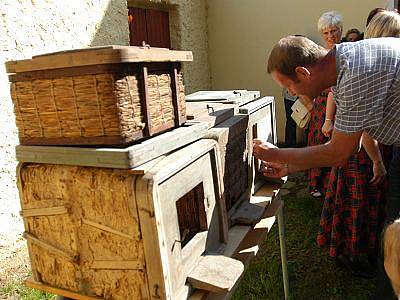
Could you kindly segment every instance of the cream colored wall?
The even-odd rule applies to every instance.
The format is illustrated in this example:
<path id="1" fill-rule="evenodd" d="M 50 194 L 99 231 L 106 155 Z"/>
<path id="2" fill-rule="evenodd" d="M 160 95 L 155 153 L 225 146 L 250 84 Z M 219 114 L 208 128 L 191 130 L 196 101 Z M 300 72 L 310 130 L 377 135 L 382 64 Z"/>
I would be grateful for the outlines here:
<path id="1" fill-rule="evenodd" d="M 278 137 L 279 141 L 284 141 L 284 132 L 285 116 L 281 90 L 272 80 L 265 70 L 266 66 L 266 57 L 273 46 L 281 37 L 291 34 L 304 34 L 320 44 L 321 39 L 317 29 L 317 21 L 321 14 L 330 10 L 336 10 L 343 14 L 344 22 L 344 31 L 351 28 L 357 28 L 364 32 L 366 18 L 370 10 L 376 7 L 386 6 L 389 1 L 375 0 L 352 1 L 344 0 L 327 1 L 313 0 L 304 1 L 282 0 L 250 0 L 246 1 L 240 0 L 208 0 L 208 9 L 209 50 L 212 84 L 212 89 L 250 89 L 261 90 L 263 95 L 274 95 L 277 101 L 277 113 Z"/>

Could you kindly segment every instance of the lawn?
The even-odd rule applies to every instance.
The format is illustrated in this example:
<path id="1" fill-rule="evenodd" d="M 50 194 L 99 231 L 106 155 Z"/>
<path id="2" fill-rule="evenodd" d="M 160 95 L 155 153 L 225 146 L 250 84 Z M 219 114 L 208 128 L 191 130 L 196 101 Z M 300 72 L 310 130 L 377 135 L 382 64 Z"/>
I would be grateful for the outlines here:
<path id="1" fill-rule="evenodd" d="M 375 279 L 370 280 L 354 277 L 348 272 L 337 267 L 334 262 L 329 256 L 316 246 L 316 237 L 323 200 L 310 197 L 306 191 L 306 180 L 301 174 L 295 174 L 282 189 L 282 198 L 285 204 L 286 232 L 286 240 L 288 260 L 288 267 L 290 286 L 290 299 L 316 299 L 321 300 L 328 299 L 343 300 L 370 299 L 375 287 Z M 282 276 L 280 258 L 278 228 L 276 223 L 267 238 L 262 248 L 247 270 L 234 296 L 234 300 L 261 299 L 284 299 Z"/>

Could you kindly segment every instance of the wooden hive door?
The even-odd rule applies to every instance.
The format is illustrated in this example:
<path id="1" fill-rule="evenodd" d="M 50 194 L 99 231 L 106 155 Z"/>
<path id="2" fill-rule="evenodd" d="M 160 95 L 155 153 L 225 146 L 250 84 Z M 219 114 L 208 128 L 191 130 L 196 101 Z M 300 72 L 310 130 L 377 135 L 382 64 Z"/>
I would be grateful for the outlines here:
<path id="1" fill-rule="evenodd" d="M 169 15 L 167 11 L 137 8 L 129 8 L 129 14 L 128 18 L 130 34 L 130 46 L 142 46 L 144 43 L 154 47 L 171 48 L 169 25 Z"/>

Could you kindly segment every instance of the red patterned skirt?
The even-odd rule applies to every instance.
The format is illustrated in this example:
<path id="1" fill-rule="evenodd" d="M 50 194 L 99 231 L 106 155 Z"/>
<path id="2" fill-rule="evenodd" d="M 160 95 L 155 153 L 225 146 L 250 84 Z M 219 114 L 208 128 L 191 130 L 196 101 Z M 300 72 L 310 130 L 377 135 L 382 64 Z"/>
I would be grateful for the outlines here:
<path id="1" fill-rule="evenodd" d="M 311 118 L 309 123 L 307 139 L 307 146 L 319 145 L 323 144 L 328 141 L 328 138 L 324 136 L 321 130 L 325 120 L 327 98 L 329 90 L 324 91 L 321 95 L 314 99 L 313 108 L 311 112 Z M 309 170 L 308 173 L 309 183 L 308 188 L 309 192 L 317 190 L 324 194 L 329 180 L 330 173 L 331 167 L 323 167 L 321 168 L 314 168 Z"/>
<path id="2" fill-rule="evenodd" d="M 335 257 L 342 254 L 353 257 L 362 254 L 375 254 L 377 247 L 377 239 L 383 227 L 385 201 L 382 187 L 369 184 L 369 180 L 373 177 L 372 162 L 363 148 L 360 152 L 350 157 L 349 161 L 343 167 L 333 167 L 330 176 L 329 184 L 327 189 L 321 216 L 320 223 L 319 232 L 317 236 L 317 242 L 318 246 L 328 249 L 331 257 Z"/>

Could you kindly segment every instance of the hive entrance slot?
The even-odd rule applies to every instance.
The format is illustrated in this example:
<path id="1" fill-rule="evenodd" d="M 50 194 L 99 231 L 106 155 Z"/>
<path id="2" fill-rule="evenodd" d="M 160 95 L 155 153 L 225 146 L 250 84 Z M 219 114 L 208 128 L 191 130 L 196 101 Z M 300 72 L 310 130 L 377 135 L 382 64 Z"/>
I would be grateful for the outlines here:
<path id="1" fill-rule="evenodd" d="M 208 230 L 207 223 L 207 219 L 205 207 L 205 198 L 203 184 L 201 183 L 182 197 L 176 202 L 180 235 L 181 247 L 183 248 L 197 233 Z"/>

